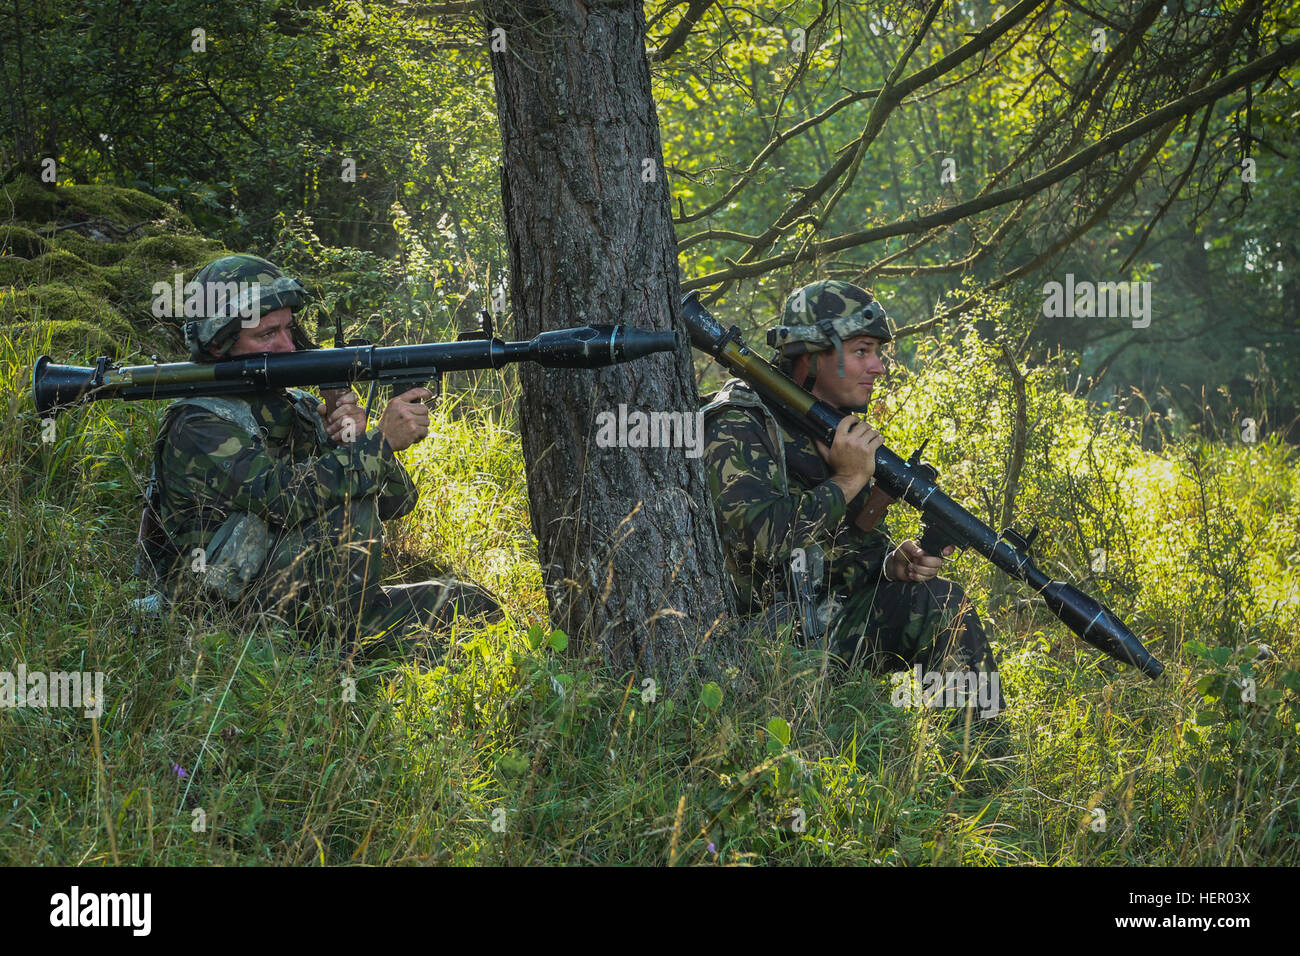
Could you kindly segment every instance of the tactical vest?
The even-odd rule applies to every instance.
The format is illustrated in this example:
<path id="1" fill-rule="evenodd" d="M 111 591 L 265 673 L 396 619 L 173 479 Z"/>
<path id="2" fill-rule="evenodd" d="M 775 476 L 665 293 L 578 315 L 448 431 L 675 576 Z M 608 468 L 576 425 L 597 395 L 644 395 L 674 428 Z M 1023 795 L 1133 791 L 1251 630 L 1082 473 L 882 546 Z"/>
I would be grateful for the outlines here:
<path id="1" fill-rule="evenodd" d="M 802 639 L 805 643 L 819 641 L 828 629 L 829 623 L 842 604 L 842 596 L 827 592 L 825 558 L 822 547 L 814 543 L 797 553 L 784 573 L 785 590 L 776 592 L 777 604 L 793 604 L 797 609 Z M 790 498 L 789 464 L 785 452 L 785 443 L 776 418 L 757 394 L 740 379 L 732 379 L 718 392 L 708 398 L 702 410 L 706 423 L 729 410 L 738 408 L 757 418 L 763 427 L 764 447 L 772 459 L 776 462 L 782 495 Z M 802 476 L 811 481 L 813 476 Z"/>
<path id="2" fill-rule="evenodd" d="M 706 423 L 723 412 L 732 408 L 741 408 L 758 417 L 764 428 L 765 448 L 778 465 L 778 471 L 783 495 L 789 496 L 789 480 L 783 440 L 776 418 L 755 392 L 739 379 L 732 379 L 727 382 L 722 389 L 707 398 L 706 403 L 701 409 Z"/>
<path id="3" fill-rule="evenodd" d="M 255 442 L 265 441 L 268 432 L 257 423 L 247 400 L 236 397 L 184 397 L 166 407 L 155 442 L 151 474 L 146 486 L 137 542 L 136 575 L 156 591 L 161 590 L 168 569 L 204 537 L 198 530 L 173 537 L 160 518 L 163 494 L 159 465 L 166 436 L 176 412 L 187 405 L 199 407 L 247 432 Z M 245 512 L 228 515 L 208 542 L 203 555 L 195 555 L 201 580 L 210 592 L 229 601 L 238 601 L 264 564 L 272 546 L 273 534 L 263 519 Z M 318 398 L 300 389 L 287 389 L 293 401 L 294 412 L 301 420 L 314 425 L 319 443 L 329 445 L 329 436 L 316 409 Z M 140 603 L 156 609 L 162 600 L 155 593 Z"/>

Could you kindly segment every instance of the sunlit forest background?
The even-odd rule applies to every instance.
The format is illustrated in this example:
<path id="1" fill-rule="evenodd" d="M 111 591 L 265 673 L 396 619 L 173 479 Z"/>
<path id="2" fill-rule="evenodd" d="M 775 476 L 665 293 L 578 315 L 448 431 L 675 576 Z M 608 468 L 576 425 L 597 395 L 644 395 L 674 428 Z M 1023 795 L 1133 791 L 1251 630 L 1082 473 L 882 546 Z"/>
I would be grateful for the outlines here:
<path id="1" fill-rule="evenodd" d="M 695 686 L 656 689 L 579 651 L 549 623 L 528 508 L 513 371 L 448 376 L 433 435 L 401 456 L 423 492 L 417 513 L 388 529 L 393 581 L 449 572 L 482 582 L 504 599 L 506 622 L 455 633 L 441 666 L 339 670 L 273 628 L 208 612 L 143 621 L 133 610 L 135 529 L 161 403 L 103 403 L 64 414 L 48 443 L 30 398 L 31 367 L 39 353 L 70 363 L 183 359 L 177 325 L 151 315 L 151 286 L 230 250 L 267 256 L 313 291 L 308 330 L 327 343 L 337 322 L 386 345 L 451 339 L 508 288 L 498 125 L 486 27 L 475 3 L 144 0 L 138 4 L 19 1 L 0 9 L 0 393 L 6 417 L 0 485 L 0 668 L 106 671 L 105 715 L 16 708 L 0 713 L 0 862 L 55 864 L 447 863 L 826 864 L 1298 864 L 1300 848 L 1300 438 L 1299 97 L 1290 61 L 1116 146 L 1048 184 L 1034 178 L 1214 80 L 1298 41 L 1296 2 L 1041 2 L 981 52 L 935 71 L 882 117 L 877 92 L 958 52 L 1014 6 L 964 2 L 646 3 L 647 43 L 684 282 L 757 345 L 793 288 L 827 275 L 870 287 L 902 330 L 875 417 L 890 446 L 905 454 L 925 441 L 946 490 L 993 527 L 1039 525 L 1039 563 L 1114 607 L 1169 669 L 1157 684 L 1102 658 L 974 553 L 945 567 L 975 598 L 1000 655 L 1015 753 L 1009 770 L 971 774 L 966 754 L 945 749 L 933 714 L 891 707 L 889 678 L 828 670 L 814 654 L 756 635 L 739 665 Z M 1067 279 L 1151 283 L 1149 326 L 1114 316 L 1045 318 L 1043 286 Z M 806 211 L 797 202 L 839 162 L 848 165 Z M 891 510 L 894 537 L 916 534 L 917 518 Z M 697 355 L 701 396 L 724 377 Z M 1018 188 L 1024 194 L 966 215 L 981 197 Z"/>

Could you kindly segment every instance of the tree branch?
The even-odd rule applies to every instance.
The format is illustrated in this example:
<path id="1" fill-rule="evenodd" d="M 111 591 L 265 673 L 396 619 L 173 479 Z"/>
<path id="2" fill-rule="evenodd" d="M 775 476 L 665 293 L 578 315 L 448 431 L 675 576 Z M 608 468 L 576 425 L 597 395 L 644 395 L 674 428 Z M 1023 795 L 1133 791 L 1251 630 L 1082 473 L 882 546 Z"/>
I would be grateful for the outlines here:
<path id="1" fill-rule="evenodd" d="M 699 220 L 711 214 L 724 206 L 743 188 L 750 182 L 760 166 L 777 149 L 787 141 L 822 122 L 852 103 L 878 95 L 879 89 L 851 92 L 833 103 L 822 112 L 800 122 L 773 137 L 762 149 L 741 176 L 722 197 L 697 212 L 686 214 L 673 221 L 679 225 Z M 679 242 L 679 251 L 696 241 L 693 236 Z"/>
<path id="2" fill-rule="evenodd" d="M 682 282 L 683 292 L 738 279 L 751 277 L 803 261 L 810 261 L 832 253 L 889 237 L 923 232 L 1034 194 L 1064 179 L 1166 123 L 1192 113 L 1249 83 L 1257 80 L 1300 59 L 1299 43 L 1281 44 L 1273 53 L 1258 59 L 1216 82 L 1135 120 L 1018 185 L 985 195 L 909 221 L 900 221 L 824 240 L 801 249 L 762 260 L 738 262 L 728 268 Z"/>
<path id="3" fill-rule="evenodd" d="M 841 158 L 811 186 L 799 190 L 803 195 L 786 209 L 764 233 L 759 242 L 744 254 L 730 269 L 711 274 L 726 282 L 752 274 L 770 271 L 766 266 L 754 272 L 745 272 L 766 262 L 788 259 L 787 264 L 816 257 L 819 246 L 807 244 L 792 258 L 782 256 L 760 261 L 756 258 L 761 255 L 794 224 L 804 219 L 815 203 L 853 164 L 858 154 L 856 146 L 871 133 L 873 123 L 882 124 L 894 107 L 911 93 L 986 49 L 1047 0 L 1023 0 L 970 40 L 936 62 L 889 87 L 892 103 L 882 110 L 878 101 L 861 135 L 841 151 Z"/>
<path id="4" fill-rule="evenodd" d="M 656 50 L 651 53 L 649 58 L 652 63 L 663 63 L 684 45 L 690 33 L 706 11 L 713 5 L 714 0 L 689 0 L 688 9 Z"/>

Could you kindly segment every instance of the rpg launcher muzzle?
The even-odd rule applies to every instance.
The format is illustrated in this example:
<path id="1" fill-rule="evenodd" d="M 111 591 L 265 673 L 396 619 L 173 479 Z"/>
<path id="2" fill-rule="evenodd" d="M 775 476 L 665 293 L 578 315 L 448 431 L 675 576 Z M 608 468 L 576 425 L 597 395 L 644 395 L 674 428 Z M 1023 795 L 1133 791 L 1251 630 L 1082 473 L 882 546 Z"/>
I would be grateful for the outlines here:
<path id="1" fill-rule="evenodd" d="M 1037 532 L 1036 526 L 1027 536 L 1008 529 L 998 534 L 941 491 L 936 484 L 937 470 L 920 460 L 921 448 L 905 461 L 883 445 L 875 453 L 875 480 L 885 493 L 921 511 L 923 532 L 919 544 L 926 553 L 938 555 L 947 545 L 973 549 L 1014 578 L 1028 584 L 1042 596 L 1048 608 L 1080 638 L 1117 660 L 1134 666 L 1153 680 L 1163 672 L 1163 665 L 1150 654 L 1138 638 L 1113 612 L 1069 583 L 1051 580 L 1033 562 L 1027 552 Z M 706 353 L 753 388 L 782 422 L 829 446 L 845 414 L 802 389 L 745 345 L 736 326 L 725 330 L 699 302 L 697 291 L 683 298 L 682 312 L 693 346 Z"/>
<path id="2" fill-rule="evenodd" d="M 435 382 L 443 372 L 495 368 L 527 360 L 551 368 L 597 368 L 630 361 L 679 347 L 674 331 L 655 332 L 627 326 L 596 325 L 543 332 L 530 341 L 505 342 L 493 335 L 489 320 L 481 331 L 464 333 L 453 342 L 384 347 L 361 345 L 286 353 L 267 353 L 207 363 L 169 363 L 122 367 L 101 356 L 93 368 L 52 364 L 48 356 L 41 356 L 34 365 L 32 388 L 38 413 L 45 418 L 69 407 L 103 399 L 143 400 L 235 394 L 278 388 L 302 386 L 346 387 L 349 383 L 370 381 L 394 387 L 395 392 Z"/>

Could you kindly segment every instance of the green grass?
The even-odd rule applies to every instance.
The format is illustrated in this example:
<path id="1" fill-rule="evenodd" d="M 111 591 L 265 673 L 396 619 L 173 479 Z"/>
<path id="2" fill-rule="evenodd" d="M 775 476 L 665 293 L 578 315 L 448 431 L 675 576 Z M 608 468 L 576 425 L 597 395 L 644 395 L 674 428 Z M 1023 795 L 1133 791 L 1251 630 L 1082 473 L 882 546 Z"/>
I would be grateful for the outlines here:
<path id="1" fill-rule="evenodd" d="M 480 581 L 502 596 L 509 619 L 491 627 L 457 632 L 442 666 L 427 674 L 408 667 L 345 670 L 297 651 L 286 635 L 207 613 L 142 624 L 131 617 L 134 523 L 160 404 L 103 403 L 63 415 L 45 444 L 27 389 L 37 343 L 0 337 L 1 472 L 0 477 L 0 669 L 105 670 L 107 709 L 95 722 L 70 709 L 0 711 L 0 864 L 746 864 L 1295 864 L 1300 862 L 1298 582 L 1300 477 L 1293 452 L 1273 441 L 1225 447 L 1192 438 L 1157 455 L 1143 451 L 1118 416 L 1091 417 L 1043 372 L 1029 390 L 1032 431 L 1017 509 L 1043 525 L 1042 564 L 1103 598 L 1145 635 L 1169 669 L 1159 684 L 1107 665 L 974 555 L 958 558 L 950 572 L 973 594 L 999 650 L 1016 763 L 1002 778 L 966 771 L 932 714 L 892 708 L 889 679 L 827 672 L 819 659 L 757 634 L 745 644 L 747 657 L 712 687 L 650 688 L 644 675 L 615 675 L 550 629 L 528 514 L 513 389 L 489 374 L 441 408 L 432 437 L 403 456 L 423 492 L 419 509 L 390 535 L 402 580 L 445 571 Z M 926 357 L 926 375 L 895 385 L 886 414 L 891 442 L 904 452 L 921 435 L 953 433 L 931 446 L 946 486 L 983 517 L 996 508 L 1008 441 L 1009 401 L 994 358 L 961 344 Z M 1090 569 L 1091 548 L 1106 548 L 1106 570 Z M 1241 701 L 1241 679 L 1255 679 L 1255 702 Z"/>

